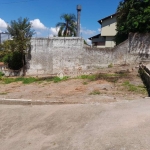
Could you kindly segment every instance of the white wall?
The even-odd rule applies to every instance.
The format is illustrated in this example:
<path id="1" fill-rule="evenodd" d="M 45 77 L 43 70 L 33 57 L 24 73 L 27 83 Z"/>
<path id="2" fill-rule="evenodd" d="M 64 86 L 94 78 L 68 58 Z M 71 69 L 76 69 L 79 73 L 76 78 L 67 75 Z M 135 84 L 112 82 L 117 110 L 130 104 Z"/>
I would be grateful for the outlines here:
<path id="1" fill-rule="evenodd" d="M 97 48 L 111 48 L 115 47 L 116 43 L 115 45 L 114 38 L 114 36 L 106 36 L 105 43 L 105 45 L 98 45 Z"/>
<path id="2" fill-rule="evenodd" d="M 39 38 L 41 39 L 33 39 L 32 41 L 31 58 L 29 61 L 27 75 L 31 75 L 36 74 L 34 75 L 43 74 L 56 74 L 60 72 L 64 72 L 67 75 L 74 74 L 78 74 L 78 72 L 86 72 L 91 69 L 99 67 L 107 67 L 110 63 L 117 64 L 123 63 L 126 61 L 127 57 L 128 45 L 128 41 L 121 46 L 114 49 L 103 49 L 103 50 L 95 48 L 87 48 L 83 47 L 83 39 L 75 38 L 70 39 L 64 38 L 66 39 L 59 38 L 45 39 Z"/>
<path id="3" fill-rule="evenodd" d="M 114 41 L 114 37 L 112 36 L 107 36 L 106 38 L 105 47 L 114 47 L 116 45 Z"/>
<path id="4" fill-rule="evenodd" d="M 115 36 L 116 34 L 116 16 L 113 17 L 108 19 L 107 19 L 102 22 L 101 31 L 101 36 Z"/>
<path id="5" fill-rule="evenodd" d="M 108 67 L 109 63 L 118 64 L 123 64 L 138 63 L 141 61 L 146 61 L 146 62 L 150 61 L 150 34 L 130 34 L 129 36 L 129 40 L 127 40 L 119 45 L 111 49 L 110 48 L 100 49 L 94 47 L 92 48 L 88 48 L 83 46 L 83 39 L 79 38 L 50 38 L 52 39 L 44 38 L 32 39 L 31 43 L 32 47 L 31 52 L 32 53 L 27 56 L 28 63 L 27 67 L 28 65 L 27 75 L 51 74 L 59 73 L 61 71 L 65 72 L 65 75 L 75 75 L 73 74 L 80 75 L 77 73 L 83 74 L 87 72 L 91 69 L 101 67 Z M 8 69 L 6 73 L 4 69 L 1 69 L 2 72 L 9 75 L 16 74 L 16 71 L 13 72 L 13 70 Z M 17 74 L 23 74 L 18 72 Z"/>
<path id="6" fill-rule="evenodd" d="M 97 48 L 105 48 L 107 46 L 103 45 L 105 46 L 101 45 L 98 45 Z"/>

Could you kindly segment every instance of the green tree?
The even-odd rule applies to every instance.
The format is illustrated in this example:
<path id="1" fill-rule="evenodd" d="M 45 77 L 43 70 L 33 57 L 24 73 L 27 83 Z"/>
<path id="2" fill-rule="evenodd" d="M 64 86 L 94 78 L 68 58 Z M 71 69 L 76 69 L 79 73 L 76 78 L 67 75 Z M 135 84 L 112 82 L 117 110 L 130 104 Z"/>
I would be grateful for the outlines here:
<path id="1" fill-rule="evenodd" d="M 137 32 L 142 33 L 150 32 L 150 0 L 122 0 L 119 4 L 119 5 L 117 9 L 117 33 L 115 39 L 116 43 L 118 44 L 122 42 L 128 38 L 128 35 L 130 32 L 135 33 Z"/>
<path id="2" fill-rule="evenodd" d="M 17 21 L 16 20 L 12 20 L 10 24 L 7 28 L 8 32 L 12 37 L 13 41 L 11 44 L 11 49 L 13 53 L 14 51 L 14 57 L 18 59 L 16 60 L 21 60 L 15 55 L 19 54 L 18 55 L 23 58 L 21 58 L 22 63 L 18 63 L 21 64 L 23 65 L 19 67 L 23 67 L 23 75 L 25 75 L 26 71 L 26 69 L 25 64 L 26 66 L 25 56 L 27 49 L 30 48 L 30 42 L 32 35 L 33 37 L 34 32 L 35 31 L 31 30 L 32 24 L 30 23 L 28 18 L 23 18 L 19 17 Z"/>
<path id="3" fill-rule="evenodd" d="M 15 48 L 16 47 L 14 41 L 12 40 L 6 40 L 8 41 L 4 41 L 4 42 L 0 44 L 0 61 L 4 62 L 2 61 L 4 61 L 4 57 L 10 53 L 12 53 L 12 52 Z M 6 60 L 5 63 L 7 63 Z"/>
<path id="4" fill-rule="evenodd" d="M 7 63 L 8 67 L 11 69 L 16 70 L 20 70 L 18 69 L 22 68 L 23 64 L 22 59 L 22 53 L 18 51 L 13 51 L 15 52 L 10 51 L 12 52 L 6 53 L 6 54 L 3 58 L 3 62 L 6 63 Z"/>
<path id="5" fill-rule="evenodd" d="M 64 37 L 69 37 L 76 36 L 77 28 L 76 20 L 77 22 L 76 17 L 74 14 L 64 14 L 62 15 L 61 15 L 60 19 L 64 20 L 64 22 L 58 22 L 56 25 L 57 30 L 59 27 L 58 35 L 59 37 L 63 36 Z"/>

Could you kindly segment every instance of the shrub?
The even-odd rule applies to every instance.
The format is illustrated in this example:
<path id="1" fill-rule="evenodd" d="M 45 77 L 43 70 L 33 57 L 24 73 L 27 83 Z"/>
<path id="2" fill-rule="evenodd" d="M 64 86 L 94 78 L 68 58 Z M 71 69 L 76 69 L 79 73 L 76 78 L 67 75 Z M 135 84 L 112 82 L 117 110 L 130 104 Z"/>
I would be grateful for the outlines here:
<path id="1" fill-rule="evenodd" d="M 108 65 L 108 68 L 112 68 L 113 66 L 112 62 L 111 64 Z"/>
<path id="2" fill-rule="evenodd" d="M 4 73 L 0 72 L 0 76 L 4 76 Z"/>
<path id="3" fill-rule="evenodd" d="M 9 68 L 14 70 L 18 70 L 23 67 L 22 58 L 22 53 L 21 53 L 17 51 L 13 52 L 11 52 L 5 55 L 3 59 L 4 63 L 8 64 L 8 66 Z"/>

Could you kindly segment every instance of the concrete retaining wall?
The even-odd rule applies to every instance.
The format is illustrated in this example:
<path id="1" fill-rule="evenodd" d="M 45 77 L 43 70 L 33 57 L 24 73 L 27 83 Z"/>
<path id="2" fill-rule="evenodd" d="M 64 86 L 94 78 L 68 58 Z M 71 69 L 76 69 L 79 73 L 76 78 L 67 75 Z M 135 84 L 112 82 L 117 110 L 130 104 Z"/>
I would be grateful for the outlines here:
<path id="1" fill-rule="evenodd" d="M 129 48 L 129 44 L 128 40 L 113 49 L 101 49 L 86 47 L 85 48 L 83 43 L 84 43 L 83 39 L 79 38 L 52 38 L 48 39 L 44 38 L 39 38 L 41 39 L 32 39 L 31 44 L 32 42 L 31 56 L 26 58 L 28 58 L 28 68 L 27 75 L 37 74 L 56 74 L 60 72 L 62 72 L 69 75 L 69 74 L 73 74 L 79 72 L 85 72 L 94 68 L 105 67 L 112 63 L 113 64 L 119 64 L 130 63 L 135 62 L 135 58 L 136 59 L 134 55 L 129 55 L 128 52 Z"/>
<path id="2" fill-rule="evenodd" d="M 35 38 L 31 40 L 31 48 L 28 52 L 28 55 L 26 56 L 27 62 L 27 75 L 54 74 L 62 73 L 66 75 L 72 75 L 82 73 L 80 74 L 88 73 L 88 71 L 92 70 L 95 68 L 104 67 L 108 67 L 109 64 L 128 64 L 137 63 L 141 61 L 142 60 L 147 60 L 149 59 L 150 49 L 150 34 L 130 34 L 129 39 L 112 49 L 104 48 L 106 49 L 91 48 L 86 46 L 85 48 L 84 44 L 84 40 L 80 38 L 76 37 L 69 37 L 63 38 L 65 37 L 57 38 L 59 37 L 49 38 Z"/>
<path id="3" fill-rule="evenodd" d="M 79 38 L 51 38 L 49 39 L 42 38 L 38 39 L 32 39 L 31 43 L 32 45 L 31 54 L 31 58 L 28 59 L 28 69 L 27 74 L 54 74 L 60 72 L 60 70 L 65 68 L 66 66 L 68 67 L 77 65 L 78 61 L 78 56 L 82 50 L 83 48 L 83 39 Z"/>
<path id="4" fill-rule="evenodd" d="M 139 67 L 139 73 L 141 77 L 141 78 L 143 81 L 143 82 L 145 85 L 147 89 L 148 94 L 150 97 L 150 65 L 145 65 L 141 64 Z"/>
<path id="5" fill-rule="evenodd" d="M 138 55 L 138 57 L 142 60 L 149 60 L 150 54 L 150 33 L 142 34 L 137 33 L 133 34 L 135 33 L 130 33 L 129 36 L 129 51 L 130 53 L 136 55 L 134 54 Z"/>

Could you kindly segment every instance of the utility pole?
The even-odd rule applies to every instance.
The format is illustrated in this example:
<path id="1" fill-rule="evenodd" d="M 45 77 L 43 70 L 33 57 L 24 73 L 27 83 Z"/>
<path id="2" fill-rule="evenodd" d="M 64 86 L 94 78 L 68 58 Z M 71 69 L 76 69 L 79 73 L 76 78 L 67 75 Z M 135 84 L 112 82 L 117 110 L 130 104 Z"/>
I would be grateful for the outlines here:
<path id="1" fill-rule="evenodd" d="M 80 23 L 81 9 L 81 5 L 77 5 L 77 37 L 80 37 Z"/>

